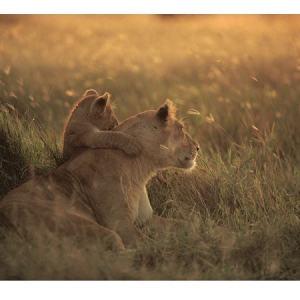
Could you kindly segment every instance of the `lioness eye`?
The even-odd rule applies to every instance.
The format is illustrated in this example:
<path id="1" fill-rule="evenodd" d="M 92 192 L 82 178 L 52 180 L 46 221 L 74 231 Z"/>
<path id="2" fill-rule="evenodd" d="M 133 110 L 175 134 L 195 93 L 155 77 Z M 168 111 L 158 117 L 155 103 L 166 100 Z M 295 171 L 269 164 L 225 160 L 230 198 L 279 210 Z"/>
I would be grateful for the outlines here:
<path id="1" fill-rule="evenodd" d="M 153 125 L 154 129 L 158 129 L 156 128 L 158 127 L 154 126 Z"/>

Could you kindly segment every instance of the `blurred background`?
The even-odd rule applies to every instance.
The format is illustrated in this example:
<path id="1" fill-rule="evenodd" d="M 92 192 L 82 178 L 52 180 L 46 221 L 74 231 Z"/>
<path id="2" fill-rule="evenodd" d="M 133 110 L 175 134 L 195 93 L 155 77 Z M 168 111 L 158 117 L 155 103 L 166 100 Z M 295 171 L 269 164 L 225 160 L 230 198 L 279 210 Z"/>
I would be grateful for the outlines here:
<path id="1" fill-rule="evenodd" d="M 60 137 L 66 119 L 73 104 L 87 89 L 94 88 L 100 93 L 109 92 L 116 104 L 116 115 L 120 121 L 143 110 L 155 109 L 168 98 L 174 101 L 178 108 L 178 114 L 188 126 L 188 130 L 204 148 L 217 148 L 225 152 L 235 143 L 241 145 L 257 131 L 268 132 L 275 126 L 281 148 L 288 144 L 291 151 L 291 138 L 295 146 L 300 145 L 298 123 L 299 118 L 300 42 L 300 17 L 296 15 L 0 15 L 0 97 L 18 110 L 20 114 L 29 114 L 45 132 L 51 127 Z"/>

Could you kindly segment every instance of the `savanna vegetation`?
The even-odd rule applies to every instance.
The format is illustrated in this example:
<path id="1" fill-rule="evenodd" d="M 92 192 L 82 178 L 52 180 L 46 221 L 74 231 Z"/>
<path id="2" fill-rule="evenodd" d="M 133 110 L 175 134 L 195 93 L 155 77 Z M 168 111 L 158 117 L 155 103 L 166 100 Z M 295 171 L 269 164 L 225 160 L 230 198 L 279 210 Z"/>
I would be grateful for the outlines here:
<path id="1" fill-rule="evenodd" d="M 146 244 L 135 252 L 124 254 L 117 254 L 89 248 L 84 242 L 80 246 L 68 238 L 54 242 L 25 241 L 13 235 L 0 243 L 0 279 L 119 279 L 246 280 L 300 280 L 300 100 L 300 16 L 177 16 L 173 17 L 140 15 L 128 16 L 63 16 L 1 16 L 0 23 L 0 197 L 30 178 L 50 171 L 61 163 L 61 139 L 63 126 L 72 105 L 87 89 L 94 88 L 100 93 L 109 92 L 116 105 L 115 113 L 120 121 L 141 111 L 158 108 L 168 97 L 178 106 L 178 114 L 186 125 L 189 133 L 201 146 L 195 169 L 189 173 L 175 169 L 159 172 L 148 185 L 148 192 L 155 213 L 166 217 L 181 218 L 190 222 L 192 228 L 189 233 L 165 234 L 157 238 L 154 245 Z"/>

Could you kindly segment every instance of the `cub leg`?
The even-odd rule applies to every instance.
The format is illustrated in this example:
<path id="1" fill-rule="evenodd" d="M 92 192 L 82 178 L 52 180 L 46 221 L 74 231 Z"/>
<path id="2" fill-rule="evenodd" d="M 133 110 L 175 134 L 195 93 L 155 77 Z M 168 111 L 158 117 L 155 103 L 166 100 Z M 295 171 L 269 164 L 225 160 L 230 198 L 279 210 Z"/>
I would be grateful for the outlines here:
<path id="1" fill-rule="evenodd" d="M 83 125 L 79 128 L 77 128 L 78 133 L 69 135 L 65 137 L 64 146 L 64 157 L 69 157 L 73 151 L 77 148 L 84 147 L 95 149 L 95 148 L 110 149 L 120 149 L 130 156 L 134 156 L 140 153 L 142 149 L 142 145 L 133 137 L 125 134 L 121 132 L 105 131 L 100 131 L 96 126 L 90 125 Z"/>

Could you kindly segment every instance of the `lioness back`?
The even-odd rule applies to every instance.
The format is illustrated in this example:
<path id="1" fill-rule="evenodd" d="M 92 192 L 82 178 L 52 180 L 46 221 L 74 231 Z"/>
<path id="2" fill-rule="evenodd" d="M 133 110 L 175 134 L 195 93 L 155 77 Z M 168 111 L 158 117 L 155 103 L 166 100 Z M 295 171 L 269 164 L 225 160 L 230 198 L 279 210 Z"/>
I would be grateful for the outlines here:
<path id="1" fill-rule="evenodd" d="M 76 149 L 81 148 L 118 148 L 130 155 L 135 155 L 139 153 L 142 147 L 131 137 L 121 133 L 116 133 L 108 132 L 119 125 L 109 101 L 110 95 L 106 93 L 100 97 L 95 90 L 87 90 L 81 99 L 78 100 L 74 105 L 66 122 L 63 134 L 63 156 L 65 160 L 69 159 Z"/>

